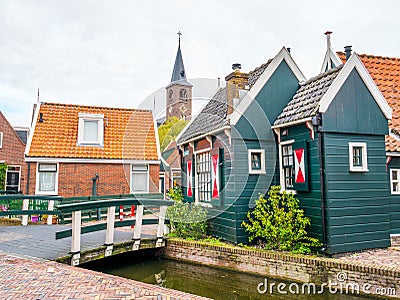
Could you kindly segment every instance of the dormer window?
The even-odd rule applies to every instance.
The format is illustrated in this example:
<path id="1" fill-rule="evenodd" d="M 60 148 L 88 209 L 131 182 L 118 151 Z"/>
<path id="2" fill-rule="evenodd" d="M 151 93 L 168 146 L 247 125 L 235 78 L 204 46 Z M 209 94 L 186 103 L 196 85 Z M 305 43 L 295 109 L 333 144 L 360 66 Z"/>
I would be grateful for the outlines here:
<path id="1" fill-rule="evenodd" d="M 78 136 L 78 146 L 90 145 L 97 146 L 103 146 L 104 142 L 104 115 L 100 114 L 87 114 L 79 113 Z"/>

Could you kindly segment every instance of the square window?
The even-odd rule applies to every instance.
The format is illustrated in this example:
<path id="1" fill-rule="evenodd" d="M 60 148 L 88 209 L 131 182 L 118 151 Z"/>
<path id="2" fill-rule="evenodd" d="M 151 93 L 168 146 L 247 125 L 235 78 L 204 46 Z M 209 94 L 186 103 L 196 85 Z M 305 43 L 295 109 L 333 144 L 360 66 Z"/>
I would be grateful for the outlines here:
<path id="1" fill-rule="evenodd" d="M 249 150 L 248 151 L 248 156 L 249 174 L 264 174 L 266 173 L 265 168 L 265 150 L 261 149 L 251 149 Z"/>
<path id="2" fill-rule="evenodd" d="M 211 202 L 211 157 L 210 152 L 204 152 L 196 155 L 196 186 L 197 190 L 196 201 L 203 203 L 207 203 Z"/>
<path id="3" fill-rule="evenodd" d="M 148 193 L 149 191 L 149 181 L 148 166 L 146 165 L 132 165 L 131 178 L 131 193 Z"/>
<path id="4" fill-rule="evenodd" d="M 362 147 L 353 147 L 353 166 L 361 167 L 362 165 Z"/>
<path id="5" fill-rule="evenodd" d="M 89 142 L 97 142 L 98 140 L 98 127 L 99 123 L 98 121 L 88 120 L 84 120 L 84 141 Z"/>
<path id="6" fill-rule="evenodd" d="M 367 146 L 365 142 L 350 142 L 349 145 L 349 158 L 350 172 L 368 172 L 367 159 Z"/>
<path id="7" fill-rule="evenodd" d="M 85 146 L 103 146 L 104 132 L 104 115 L 96 114 L 87 114 L 79 113 L 78 136 L 78 145 Z"/>
<path id="8" fill-rule="evenodd" d="M 38 167 L 37 174 L 38 172 L 37 180 L 36 193 L 39 194 L 43 194 L 56 195 L 58 190 L 57 183 L 58 178 L 56 177 L 58 176 L 57 169 L 57 164 L 53 163 L 41 163 L 37 165 L 39 166 Z"/>
<path id="9" fill-rule="evenodd" d="M 400 169 L 390 169 L 390 180 L 391 190 L 391 194 L 400 194 Z"/>
<path id="10" fill-rule="evenodd" d="M 282 153 L 282 174 L 281 172 L 283 179 L 281 182 L 282 188 L 287 189 L 293 189 L 294 185 L 294 167 L 293 152 L 293 148 L 292 143 L 288 144 L 281 145 Z"/>

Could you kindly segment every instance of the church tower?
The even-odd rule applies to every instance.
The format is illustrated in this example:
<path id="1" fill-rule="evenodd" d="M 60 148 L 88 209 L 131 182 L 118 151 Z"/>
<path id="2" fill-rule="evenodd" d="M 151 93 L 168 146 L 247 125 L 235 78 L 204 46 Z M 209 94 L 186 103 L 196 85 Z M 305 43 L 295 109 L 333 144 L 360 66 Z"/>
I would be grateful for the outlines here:
<path id="1" fill-rule="evenodd" d="M 178 118 L 187 120 L 191 118 L 192 112 L 192 84 L 189 83 L 186 78 L 186 74 L 183 62 L 181 50 L 180 45 L 180 39 L 182 34 L 178 31 L 179 40 L 178 49 L 170 83 L 166 88 L 166 120 L 173 116 Z"/>

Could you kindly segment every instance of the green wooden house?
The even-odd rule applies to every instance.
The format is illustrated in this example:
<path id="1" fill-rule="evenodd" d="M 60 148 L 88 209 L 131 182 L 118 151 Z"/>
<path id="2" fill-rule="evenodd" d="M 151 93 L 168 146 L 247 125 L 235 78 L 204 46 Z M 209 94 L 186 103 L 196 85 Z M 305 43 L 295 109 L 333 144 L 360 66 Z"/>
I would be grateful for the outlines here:
<path id="1" fill-rule="evenodd" d="M 183 152 L 182 176 L 183 190 L 186 201 L 199 203 L 209 208 L 209 213 L 213 217 L 210 223 L 210 233 L 235 243 L 247 242 L 248 238 L 241 224 L 246 218 L 247 213 L 260 193 L 264 194 L 271 183 L 279 183 L 277 168 L 277 144 L 271 125 L 299 88 L 299 82 L 306 79 L 286 49 L 282 48 L 277 55 L 258 68 L 248 73 L 241 72 L 238 64 L 233 65 L 233 72 L 226 77 L 226 86 L 217 90 L 215 94 L 202 110 L 197 117 L 193 118 L 177 138 L 177 143 Z"/>
<path id="2" fill-rule="evenodd" d="M 348 55 L 344 65 L 330 47 L 328 37 L 328 48 L 321 74 L 306 81 L 290 54 L 285 48 L 265 64 L 247 74 L 236 69 L 226 77 L 227 87 L 220 88 L 198 116 L 191 121 L 176 140 L 183 152 L 183 187 L 186 201 L 194 201 L 207 207 L 212 218 L 210 222 L 210 233 L 235 243 L 247 242 L 247 236 L 241 224 L 260 193 L 265 194 L 271 185 L 280 185 L 282 189 L 296 194 L 305 213 L 311 220 L 310 233 L 322 240 L 324 252 L 330 254 L 389 246 L 391 223 L 390 214 L 389 180 L 386 169 L 385 137 L 388 133 L 388 121 L 391 117 L 392 111 L 357 54 Z"/>
<path id="3" fill-rule="evenodd" d="M 357 55 L 348 56 L 346 63 L 333 68 L 301 84 L 300 88 L 276 120 L 273 127 L 279 138 L 280 183 L 284 189 L 296 192 L 302 207 L 311 219 L 312 226 L 311 232 L 323 241 L 326 252 L 330 254 L 388 246 L 390 242 L 390 229 L 388 179 L 386 175 L 385 136 L 388 132 L 388 121 L 391 117 L 392 111 Z"/>

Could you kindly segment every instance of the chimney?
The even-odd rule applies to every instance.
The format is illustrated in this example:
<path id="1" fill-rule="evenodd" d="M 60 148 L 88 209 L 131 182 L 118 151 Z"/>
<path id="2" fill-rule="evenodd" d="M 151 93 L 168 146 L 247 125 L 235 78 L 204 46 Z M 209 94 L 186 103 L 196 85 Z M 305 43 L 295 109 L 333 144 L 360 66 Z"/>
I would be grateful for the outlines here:
<path id="1" fill-rule="evenodd" d="M 352 46 L 345 46 L 344 48 L 345 50 L 346 60 L 347 62 L 350 57 L 352 53 Z"/>
<path id="2" fill-rule="evenodd" d="M 228 107 L 227 114 L 229 115 L 233 112 L 235 108 L 234 103 L 235 101 L 236 107 L 239 101 L 239 89 L 244 90 L 248 83 L 248 73 L 241 72 L 241 63 L 235 63 L 231 65 L 233 71 L 225 77 L 227 92 L 227 99 Z"/>

